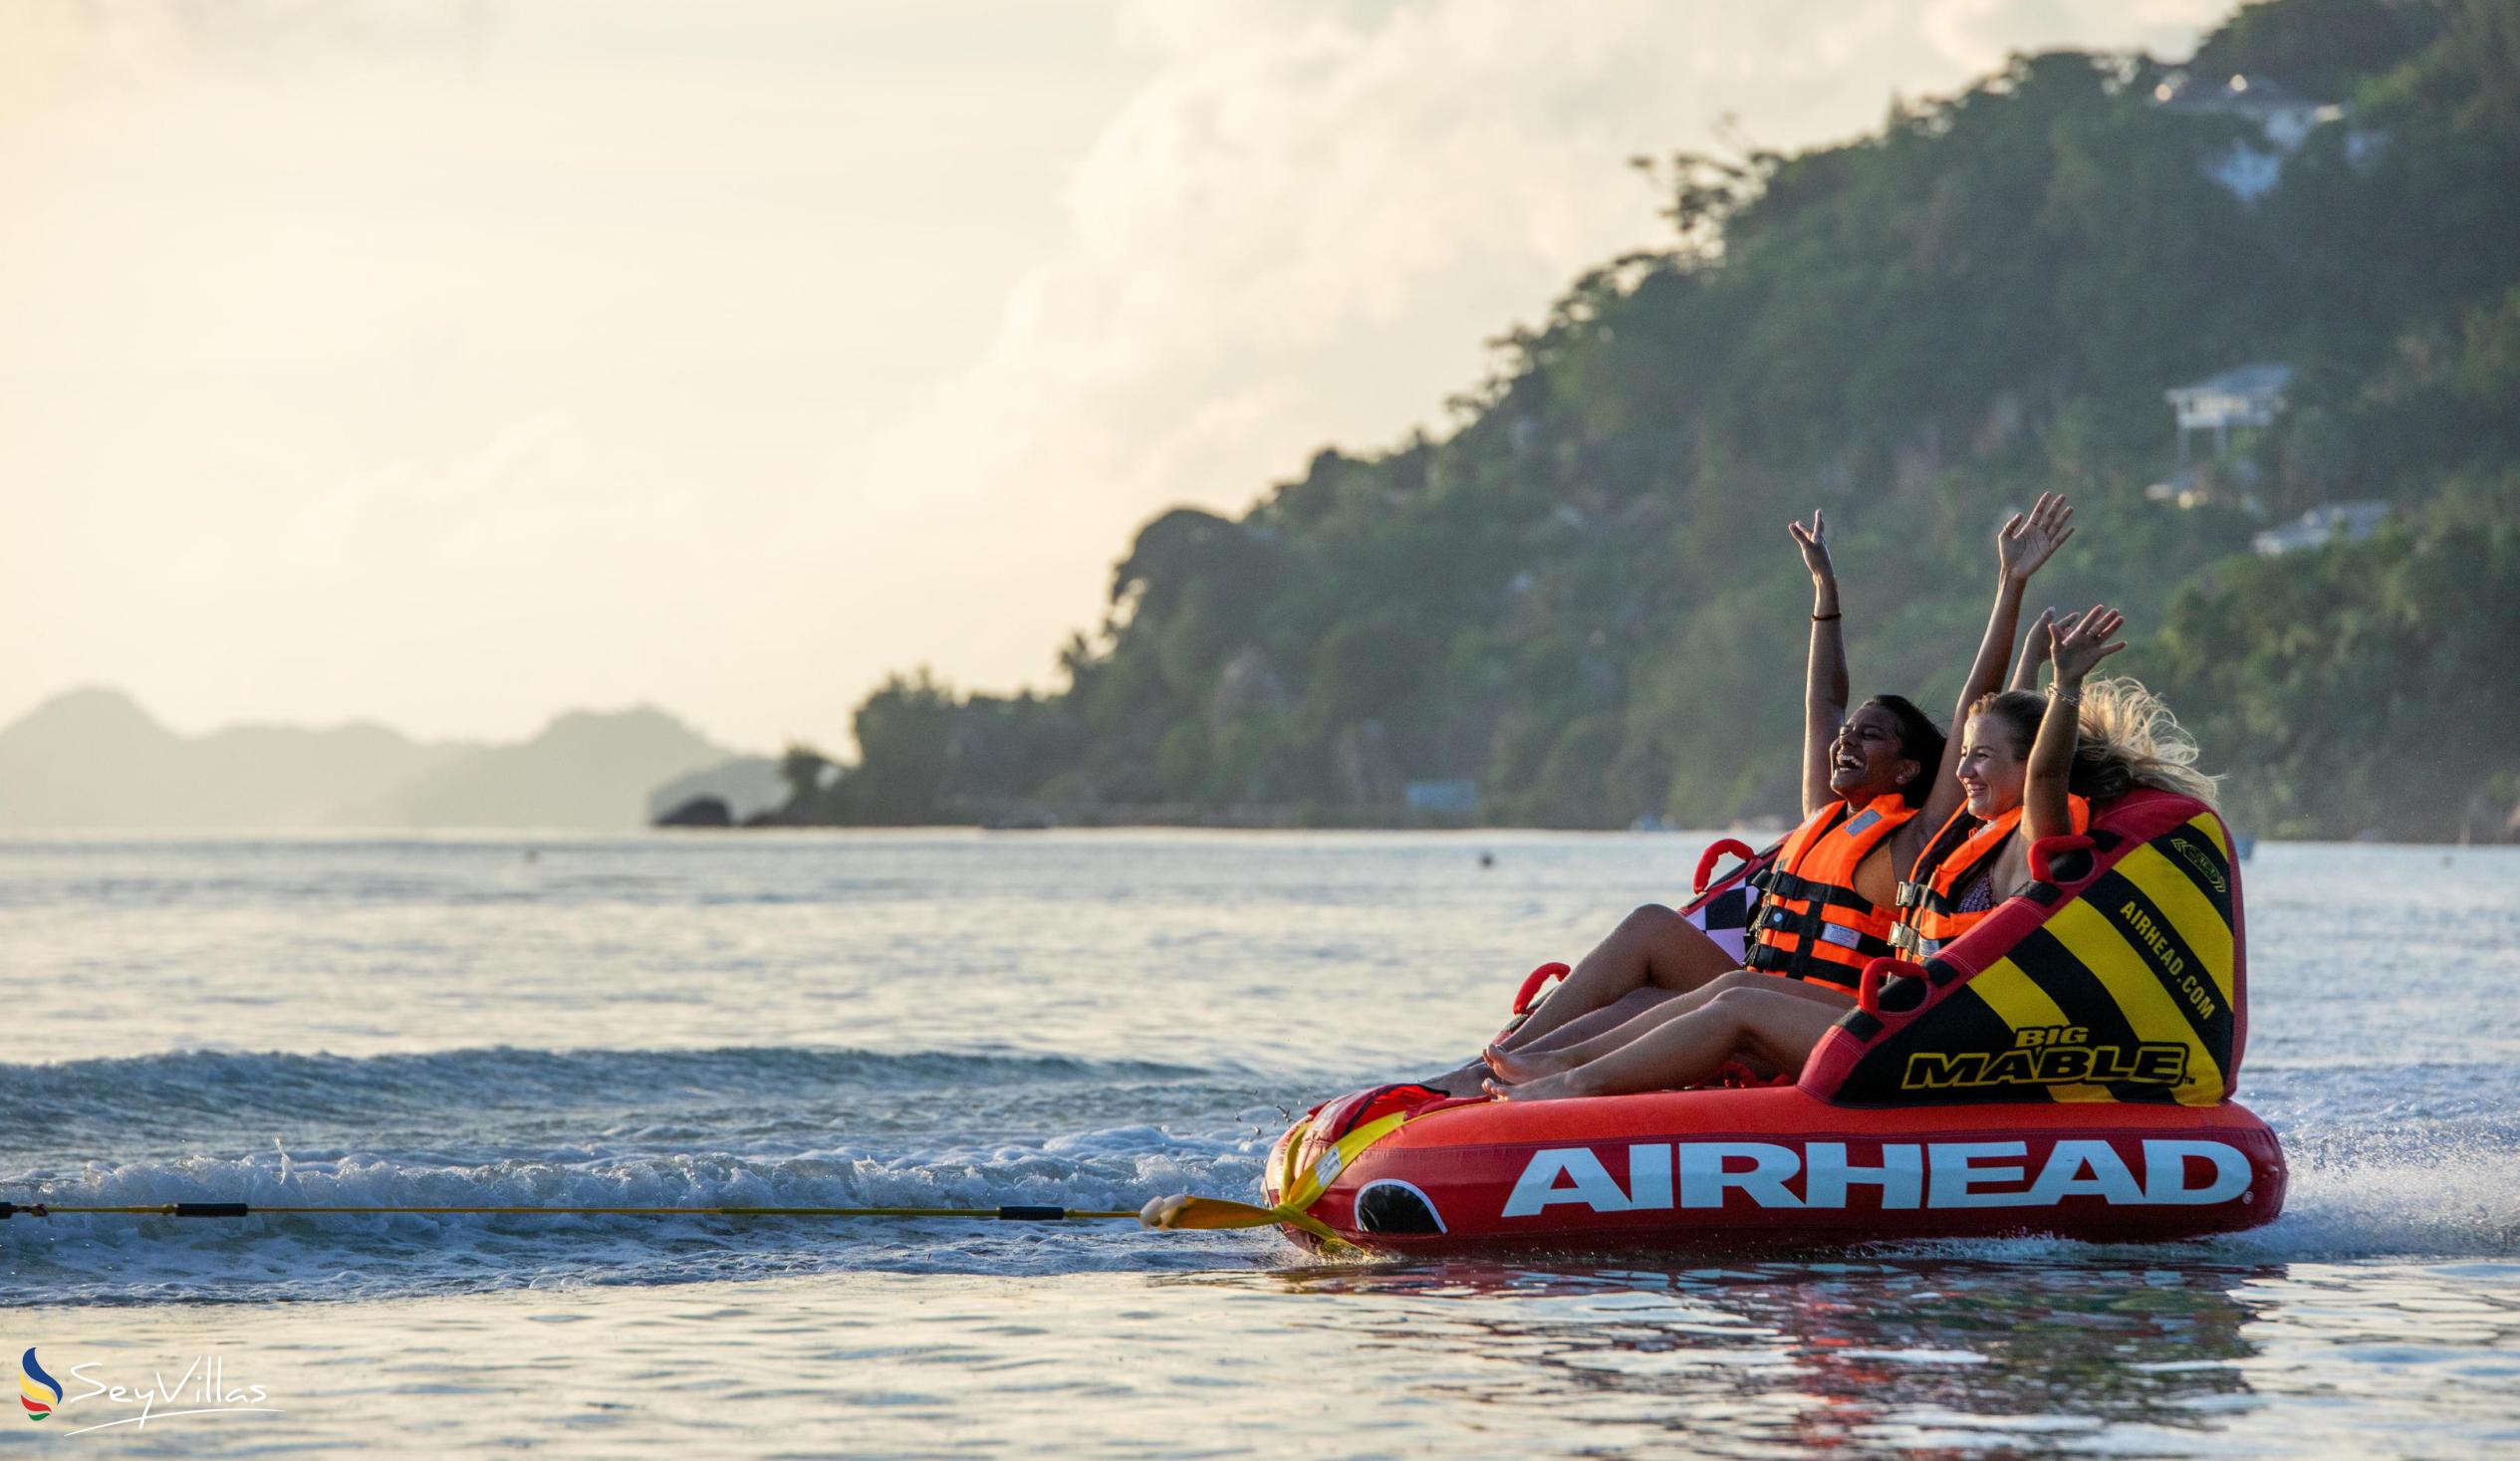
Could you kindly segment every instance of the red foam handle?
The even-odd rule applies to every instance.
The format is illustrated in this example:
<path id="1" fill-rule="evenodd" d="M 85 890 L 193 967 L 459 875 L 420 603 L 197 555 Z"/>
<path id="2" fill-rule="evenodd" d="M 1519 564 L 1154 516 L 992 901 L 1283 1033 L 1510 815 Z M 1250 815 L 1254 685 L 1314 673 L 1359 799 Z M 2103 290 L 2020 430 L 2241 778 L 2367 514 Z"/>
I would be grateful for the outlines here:
<path id="1" fill-rule="evenodd" d="M 1543 986 L 1554 979 L 1562 978 L 1571 972 L 1570 966 L 1560 962 L 1544 963 L 1531 972 L 1522 984 L 1513 1004 L 1512 1013 L 1517 1016 L 1526 1014 Z"/>
<path id="2" fill-rule="evenodd" d="M 2033 877 L 2039 881 L 2054 883 L 2062 881 L 2052 874 L 2052 865 L 2055 858 L 2071 852 L 2094 852 L 2096 847 L 2091 837 L 2075 834 L 2042 839 L 2033 844 L 2029 850 L 2028 860 Z"/>
<path id="3" fill-rule="evenodd" d="M 1879 1001 L 1882 986 L 1890 977 L 1925 978 L 1925 972 L 1921 966 L 1908 961 L 1884 956 L 1873 959 L 1864 970 L 1859 983 L 1858 1004 L 1862 1011 L 1876 1018 L 1885 1018 Z"/>
<path id="4" fill-rule="evenodd" d="M 1717 858 L 1728 852 L 1746 863 L 1755 855 L 1753 848 L 1737 840 L 1723 838 L 1705 849 L 1696 866 L 1692 883 L 1692 893 L 1703 894 L 1710 884 L 1712 871 Z"/>

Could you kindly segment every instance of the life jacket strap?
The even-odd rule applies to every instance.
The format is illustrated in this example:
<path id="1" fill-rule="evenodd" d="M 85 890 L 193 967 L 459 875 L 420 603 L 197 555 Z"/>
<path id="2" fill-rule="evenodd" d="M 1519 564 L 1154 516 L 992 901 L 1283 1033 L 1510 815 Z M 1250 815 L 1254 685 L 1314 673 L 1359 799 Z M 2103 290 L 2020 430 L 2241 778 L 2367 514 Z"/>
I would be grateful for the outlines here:
<path id="1" fill-rule="evenodd" d="M 1850 951 L 1867 960 L 1889 951 L 1885 940 L 1849 924 L 1835 922 L 1816 916 L 1816 910 L 1799 914 L 1781 908 L 1771 910 L 1756 923 L 1758 929 L 1781 936 L 1790 935 L 1798 940 L 1797 947 L 1824 946 Z M 1771 949 L 1774 945 L 1762 942 L 1758 947 Z"/>
<path id="2" fill-rule="evenodd" d="M 1761 943 L 1753 946 L 1745 956 L 1744 967 L 1756 972 L 1849 989 L 1855 988 L 1861 964 L 1839 963 L 1818 957 L 1809 958 L 1799 970 L 1795 966 L 1795 956 L 1773 945 Z M 1867 939 L 1867 947 L 1858 950 L 1868 962 L 1889 952 L 1889 946 L 1879 940 Z"/>
<path id="3" fill-rule="evenodd" d="M 1772 867 L 1764 890 L 1769 897 L 1819 903 L 1871 914 L 1875 905 L 1854 890 L 1823 882 L 1811 880 Z"/>

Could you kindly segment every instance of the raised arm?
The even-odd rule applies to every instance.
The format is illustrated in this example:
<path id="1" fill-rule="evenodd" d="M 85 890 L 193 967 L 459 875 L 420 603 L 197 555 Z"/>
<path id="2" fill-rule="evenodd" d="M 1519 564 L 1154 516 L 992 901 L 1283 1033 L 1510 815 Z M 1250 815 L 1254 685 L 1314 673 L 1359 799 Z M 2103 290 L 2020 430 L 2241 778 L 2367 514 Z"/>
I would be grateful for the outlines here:
<path id="1" fill-rule="evenodd" d="M 2079 731 L 2079 696 L 2084 679 L 2100 660 L 2127 647 L 2125 641 L 2108 641 L 2124 624 L 2123 614 L 2100 606 L 2052 626 L 2050 655 L 2056 667 L 2048 704 L 2025 771 L 2023 830 L 2030 842 L 2071 833 L 2069 782 Z"/>
<path id="2" fill-rule="evenodd" d="M 1963 796 L 1953 777 L 1966 737 L 1966 716 L 1976 700 L 2003 687 L 2024 589 L 2032 576 L 2072 536 L 2072 508 L 2060 494 L 2043 493 L 2027 515 L 2014 514 L 1997 534 L 1999 577 L 1995 603 L 1975 659 L 1959 695 L 1943 755 L 1918 820 L 1928 830 L 1939 828 L 1957 809 Z"/>
<path id="3" fill-rule="evenodd" d="M 2050 627 L 2057 622 L 2056 609 L 2050 607 L 2045 609 L 2024 634 L 2021 652 L 2008 686 L 2009 690 L 2034 690 L 2038 688 L 2038 671 L 2047 662 L 2050 654 Z"/>
<path id="4" fill-rule="evenodd" d="M 1814 596 L 1807 667 L 1806 712 L 1803 775 L 1803 809 L 1806 817 L 1830 801 L 1831 748 L 1844 721 L 1850 687 L 1844 652 L 1839 592 L 1826 539 L 1824 515 L 1817 509 L 1811 524 L 1789 523 L 1788 531 L 1800 549 L 1813 581 Z"/>

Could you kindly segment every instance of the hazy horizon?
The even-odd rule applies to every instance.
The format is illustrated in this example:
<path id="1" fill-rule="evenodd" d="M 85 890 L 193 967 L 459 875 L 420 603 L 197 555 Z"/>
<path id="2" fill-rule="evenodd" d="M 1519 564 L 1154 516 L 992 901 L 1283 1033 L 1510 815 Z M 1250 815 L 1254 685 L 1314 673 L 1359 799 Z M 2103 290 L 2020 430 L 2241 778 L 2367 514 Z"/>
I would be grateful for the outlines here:
<path id="1" fill-rule="evenodd" d="M 763 784 L 762 762 L 736 772 L 740 752 L 708 740 L 656 706 L 572 710 L 556 716 L 531 737 L 512 740 L 417 740 L 377 721 L 327 726 L 239 724 L 192 736 L 174 732 L 124 691 L 93 685 L 56 697 L 25 716 L 0 724 L 0 832 L 366 830 L 421 828 L 544 828 L 619 833 L 638 828 L 663 809 L 656 799 L 671 784 L 705 773 Z"/>
<path id="2" fill-rule="evenodd" d="M 1445 424 L 1441 400 L 1480 379 L 1489 337 L 1534 318 L 1584 267 L 1659 236 L 1658 202 L 1624 159 L 1711 142 L 1722 116 L 1761 146 L 1801 147 L 1875 127 L 1895 96 L 1950 91 L 2019 50 L 2071 44 L 2183 56 L 2228 0 L 1956 0 L 1736 8 L 1611 3 L 1543 21 L 1499 0 L 1440 5 L 1306 3 L 1207 9 L 1090 0 L 1022 8 L 548 3 L 133 5 L 103 21 L 70 0 L 43 0 L 0 19 L 0 189 L 20 216 L 0 277 L 0 725 L 79 685 L 119 687 L 185 735 L 237 724 L 382 723 L 418 739 L 516 740 L 572 708 L 653 704 L 726 746 L 846 745 L 849 711 L 883 675 L 923 664 L 964 687 L 1050 686 L 1063 639 L 1098 622 L 1111 568 L 1140 522 L 1173 502 L 1237 511 L 1327 443 L 1367 451 Z"/>
<path id="3" fill-rule="evenodd" d="M 519 736 L 422 735 L 376 716 L 317 721 L 270 718 L 248 718 L 226 721 L 196 729 L 173 724 L 143 697 L 124 686 L 98 681 L 71 685 L 41 698 L 0 722 L 0 734 L 81 697 L 99 697 L 120 702 L 171 735 L 190 742 L 238 732 L 281 731 L 324 734 L 372 730 L 388 732 L 419 745 L 449 748 L 499 747 L 535 737 L 562 723 L 581 718 L 617 718 L 651 712 L 696 730 L 687 717 L 653 701 L 630 700 L 613 703 L 558 705 Z M 747 756 L 775 754 L 778 749 L 723 745 L 730 755 Z"/>

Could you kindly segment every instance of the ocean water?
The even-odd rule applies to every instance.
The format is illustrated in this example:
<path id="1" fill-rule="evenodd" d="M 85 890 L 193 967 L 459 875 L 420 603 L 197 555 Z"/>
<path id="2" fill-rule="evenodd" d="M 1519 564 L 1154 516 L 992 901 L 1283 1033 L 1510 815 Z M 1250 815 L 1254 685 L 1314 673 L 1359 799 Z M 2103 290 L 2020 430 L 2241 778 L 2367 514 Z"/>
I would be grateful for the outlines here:
<path id="1" fill-rule="evenodd" d="M 45 1421 L 0 1418 L 0 1450 L 226 1456 L 536 1448 L 559 1456 L 1594 1453 L 2313 1456 L 2520 1454 L 2520 851 L 2266 845 L 2245 868 L 2253 1009 L 2242 1096 L 2282 1132 L 2294 1171 L 2286 1213 L 2272 1228 L 2200 1244 L 2104 1248 L 2046 1240 L 1890 1244 L 1781 1262 L 1323 1263 L 1266 1234 L 1154 1234 L 1130 1223 L 476 1217 L 27 1218 L 0 1221 L 0 1359 L 31 1349 L 68 1399 Z M 67 1203 L 1057 1205 L 1128 1210 L 1174 1190 L 1245 1198 L 1287 1117 L 1331 1093 L 1449 1066 L 1492 1032 L 1525 969 L 1579 952 L 1635 903 L 1671 897 L 1704 839 L 1668 836 L 908 833 L 724 837 L 0 841 L 0 1199 Z"/>

